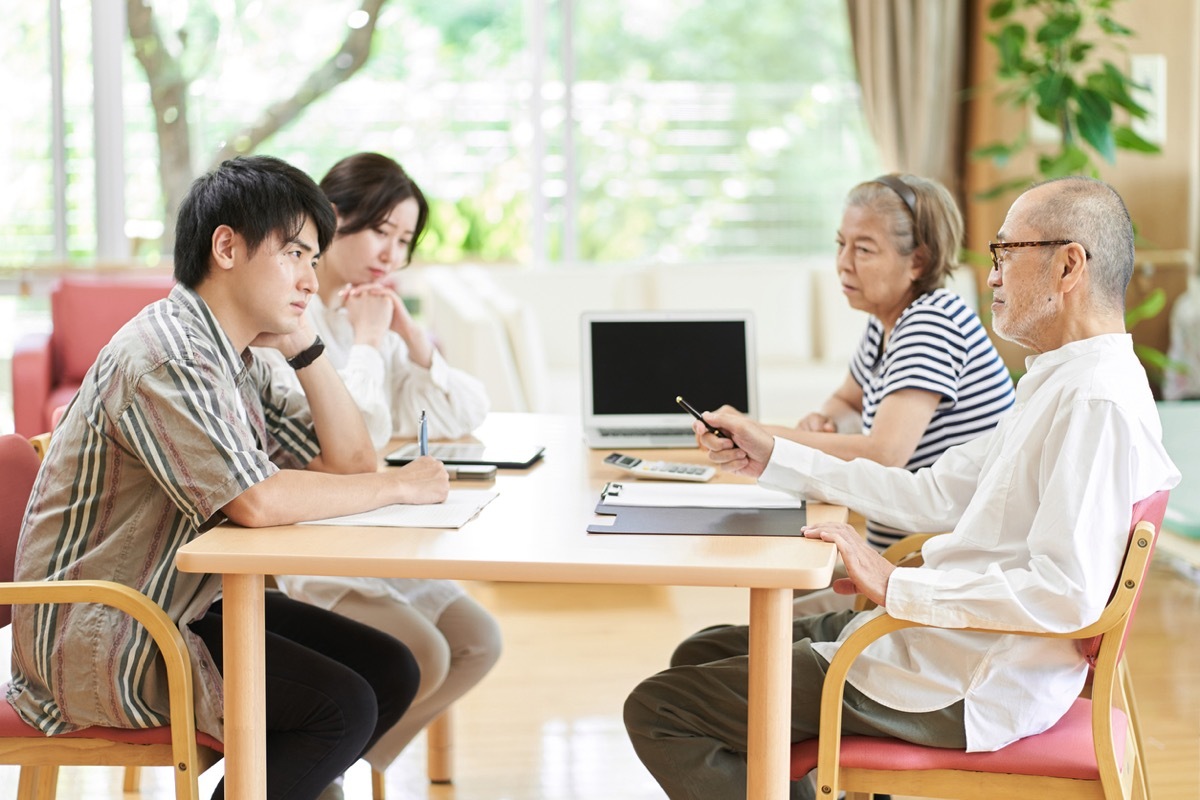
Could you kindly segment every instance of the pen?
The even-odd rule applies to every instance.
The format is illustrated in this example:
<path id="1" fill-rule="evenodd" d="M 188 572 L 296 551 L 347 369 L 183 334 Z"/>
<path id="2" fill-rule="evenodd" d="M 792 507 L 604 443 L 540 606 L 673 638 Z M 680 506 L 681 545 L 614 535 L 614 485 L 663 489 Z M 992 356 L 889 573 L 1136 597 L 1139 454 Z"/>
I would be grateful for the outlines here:
<path id="1" fill-rule="evenodd" d="M 422 409 L 419 421 L 419 454 L 423 456 L 428 454 L 428 425 L 426 411 Z"/>
<path id="2" fill-rule="evenodd" d="M 676 402 L 686 411 L 702 423 L 710 433 L 722 438 L 728 438 L 722 431 L 714 427 L 704 420 L 700 412 L 681 396 L 677 395 Z"/>

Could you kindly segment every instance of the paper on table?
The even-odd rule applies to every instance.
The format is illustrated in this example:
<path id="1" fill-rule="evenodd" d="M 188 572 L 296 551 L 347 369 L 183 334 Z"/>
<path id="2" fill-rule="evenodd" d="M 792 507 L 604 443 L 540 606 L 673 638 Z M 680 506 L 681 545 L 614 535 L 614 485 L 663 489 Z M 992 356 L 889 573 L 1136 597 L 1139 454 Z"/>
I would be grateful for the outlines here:
<path id="1" fill-rule="evenodd" d="M 609 482 L 602 493 L 602 501 L 609 505 L 664 507 L 699 507 L 765 509 L 797 509 L 805 507 L 803 500 L 785 492 L 768 489 L 752 484 L 701 484 L 633 482 Z"/>
<path id="2" fill-rule="evenodd" d="M 486 490 L 451 490 L 445 502 L 439 504 L 421 505 L 389 505 L 367 512 L 299 523 L 317 525 L 400 527 L 448 528 L 460 528 L 476 515 L 481 509 L 497 496 L 498 492 Z"/>

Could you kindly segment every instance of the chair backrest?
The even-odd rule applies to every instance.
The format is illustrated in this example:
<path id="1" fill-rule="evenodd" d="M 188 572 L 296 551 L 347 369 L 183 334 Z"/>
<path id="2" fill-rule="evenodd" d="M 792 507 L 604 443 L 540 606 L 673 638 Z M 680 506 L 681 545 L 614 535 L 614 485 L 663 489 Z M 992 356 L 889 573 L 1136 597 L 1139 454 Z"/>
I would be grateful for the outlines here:
<path id="1" fill-rule="evenodd" d="M 0 482 L 0 583 L 13 580 L 16 547 L 25 511 L 40 464 L 39 456 L 28 440 L 17 434 L 0 435 L 0 475 L 5 476 Z M 7 626 L 11 621 L 11 606 L 0 604 L 0 627 Z"/>
<path id="2" fill-rule="evenodd" d="M 53 370 L 57 382 L 78 383 L 97 358 L 100 350 L 120 328 L 146 306 L 167 296 L 173 284 L 173 279 L 166 275 L 142 276 L 74 276 L 61 279 L 52 290 L 51 301 Z"/>
<path id="3" fill-rule="evenodd" d="M 1165 513 L 1170 491 L 1162 490 L 1136 503 L 1132 510 L 1130 528 L 1130 538 L 1134 535 L 1135 529 L 1140 522 L 1148 522 L 1154 526 L 1155 536 L 1149 544 L 1145 570 L 1149 569 L 1149 560 L 1155 546 Z M 1102 635 L 1079 641 L 1079 649 L 1089 663 L 1094 667 L 1103 639 Z M 1145 579 L 1145 573 L 1136 577 L 1139 587 L 1131 604 L 1128 616 L 1132 621 L 1141 595 L 1140 588 Z M 1123 651 L 1131 624 L 1124 627 L 1118 657 Z M 1121 571 L 1125 571 L 1123 562 Z"/>

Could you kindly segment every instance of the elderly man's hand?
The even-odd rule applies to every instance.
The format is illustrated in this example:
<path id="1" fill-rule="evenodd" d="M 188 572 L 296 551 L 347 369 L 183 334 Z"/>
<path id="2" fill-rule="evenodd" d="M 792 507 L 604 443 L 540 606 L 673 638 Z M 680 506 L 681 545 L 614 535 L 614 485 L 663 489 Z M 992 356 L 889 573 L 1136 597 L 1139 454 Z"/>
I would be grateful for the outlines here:
<path id="1" fill-rule="evenodd" d="M 715 412 L 703 412 L 704 421 L 722 431 L 723 437 L 708 432 L 701 421 L 693 422 L 693 430 L 701 447 L 707 450 L 709 459 L 726 471 L 756 477 L 760 477 L 774 449 L 774 437 L 757 423 L 727 405 Z"/>
<path id="2" fill-rule="evenodd" d="M 849 577 L 834 581 L 832 587 L 838 594 L 862 594 L 881 607 L 885 606 L 887 586 L 891 574 L 896 568 L 869 545 L 853 527 L 844 523 L 823 523 L 804 527 L 802 531 L 807 538 L 817 538 L 836 545 Z"/>

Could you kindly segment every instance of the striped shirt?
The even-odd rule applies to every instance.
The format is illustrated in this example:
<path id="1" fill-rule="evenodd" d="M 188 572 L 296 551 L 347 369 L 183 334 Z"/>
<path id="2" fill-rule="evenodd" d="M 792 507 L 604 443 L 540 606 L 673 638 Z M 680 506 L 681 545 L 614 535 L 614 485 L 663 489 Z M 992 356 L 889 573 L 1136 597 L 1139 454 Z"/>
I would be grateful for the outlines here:
<path id="1" fill-rule="evenodd" d="M 872 316 L 850 365 L 852 375 L 863 391 L 862 427 L 869 435 L 879 405 L 890 393 L 905 389 L 918 389 L 940 395 L 940 402 L 906 466 L 911 472 L 930 465 L 949 447 L 971 440 L 995 427 L 1003 413 L 1013 406 L 1015 394 L 1011 377 L 975 313 L 953 291 L 939 288 L 916 299 L 901 315 L 884 347 L 882 323 Z M 881 551 L 907 533 L 868 520 L 868 540 Z"/>
<path id="2" fill-rule="evenodd" d="M 222 686 L 219 670 L 202 642 L 185 625 L 201 617 L 220 592 L 220 576 L 183 573 L 174 564 L 178 548 L 224 519 L 220 510 L 242 492 L 286 467 L 304 467 L 319 450 L 304 396 L 273 387 L 267 367 L 248 353 L 238 353 L 202 299 L 188 288 L 176 286 L 167 298 L 145 308 L 106 344 L 55 432 L 27 508 L 16 557 L 16 580 L 107 579 L 135 588 L 160 605 L 180 627 L 194 666 L 197 728 L 221 738 Z M 26 605 L 13 608 L 13 677 L 7 699 L 25 720 L 50 735 L 95 725 L 128 728 L 159 726 L 168 723 L 168 692 L 165 670 L 147 633 L 122 612 L 97 605 Z"/>

